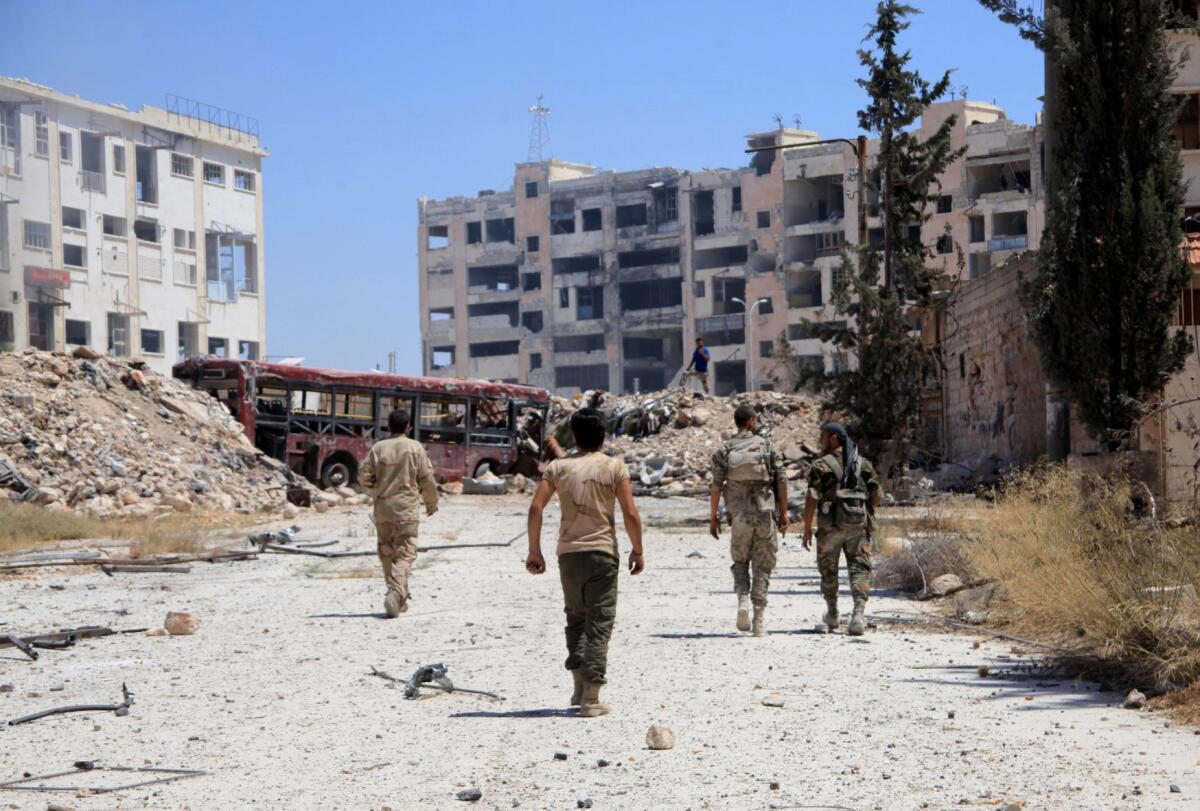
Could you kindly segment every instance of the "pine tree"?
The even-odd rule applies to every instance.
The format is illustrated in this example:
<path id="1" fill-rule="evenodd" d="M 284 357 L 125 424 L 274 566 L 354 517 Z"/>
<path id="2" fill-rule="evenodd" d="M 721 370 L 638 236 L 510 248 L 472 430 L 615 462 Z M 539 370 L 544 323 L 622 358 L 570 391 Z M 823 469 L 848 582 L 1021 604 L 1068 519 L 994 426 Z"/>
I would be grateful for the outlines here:
<path id="1" fill-rule="evenodd" d="M 1173 135 L 1180 104 L 1170 92 L 1177 66 L 1167 35 L 1176 13 L 1168 0 L 1055 0 L 1045 21 L 1012 0 L 979 0 L 1045 50 L 1055 103 L 1047 108 L 1047 126 L 1053 129 L 1047 222 L 1036 275 L 1022 286 L 1022 296 L 1048 377 L 1065 390 L 1085 424 L 1113 449 L 1125 437 L 1147 401 L 1154 398 L 1183 363 L 1191 347 L 1187 334 L 1169 328 L 1190 272 L 1180 249 L 1184 190 L 1180 145 Z"/>
<path id="2" fill-rule="evenodd" d="M 912 331 L 915 316 L 945 284 L 945 273 L 927 262 L 934 252 L 921 241 L 920 225 L 928 219 L 927 207 L 938 187 L 938 178 L 962 153 L 952 148 L 951 137 L 956 120 L 950 115 L 930 138 L 922 140 L 912 130 L 927 107 L 947 94 L 950 83 L 949 71 L 932 85 L 908 67 L 910 53 L 897 51 L 898 35 L 910 26 L 906 18 L 920 11 L 895 0 L 880 0 L 876 20 L 865 39 L 873 42 L 874 50 L 860 49 L 859 56 L 867 76 L 857 82 L 867 91 L 868 103 L 859 113 L 860 127 L 879 136 L 878 179 L 869 183 L 879 191 L 885 250 L 876 249 L 864 233 L 853 257 L 843 254 L 844 265 L 855 267 L 832 292 L 836 312 L 847 317 L 847 327 L 814 324 L 816 336 L 832 343 L 855 361 L 824 376 L 830 407 L 846 415 L 867 452 L 876 456 L 891 446 L 893 458 L 903 463 L 918 432 L 922 389 L 939 367 L 937 352 Z"/>

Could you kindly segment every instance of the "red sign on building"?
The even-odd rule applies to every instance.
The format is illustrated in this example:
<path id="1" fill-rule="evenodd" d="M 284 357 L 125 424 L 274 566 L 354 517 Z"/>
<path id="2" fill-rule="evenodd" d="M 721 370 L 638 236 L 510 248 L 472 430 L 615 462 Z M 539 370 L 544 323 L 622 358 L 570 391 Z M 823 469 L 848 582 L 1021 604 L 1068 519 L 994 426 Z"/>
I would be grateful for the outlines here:
<path id="1" fill-rule="evenodd" d="M 64 288 L 70 287 L 71 278 L 70 271 L 44 267 L 26 265 L 25 270 L 25 276 L 26 284 L 32 286 Z"/>

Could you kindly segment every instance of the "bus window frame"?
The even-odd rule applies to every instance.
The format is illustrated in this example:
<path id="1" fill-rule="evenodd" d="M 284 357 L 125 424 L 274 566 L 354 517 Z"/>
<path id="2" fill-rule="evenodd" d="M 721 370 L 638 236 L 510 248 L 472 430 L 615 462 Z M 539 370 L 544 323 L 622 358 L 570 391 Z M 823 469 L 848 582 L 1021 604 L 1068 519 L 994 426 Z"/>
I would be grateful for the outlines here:
<path id="1" fill-rule="evenodd" d="M 510 398 L 499 398 L 471 397 L 469 403 L 466 419 L 468 427 L 468 445 L 492 448 L 515 447 L 517 439 L 517 429 L 515 423 L 515 401 Z M 492 402 L 503 399 L 507 404 L 507 428 L 478 428 L 474 426 L 476 405 L 483 402 Z"/>
<path id="2" fill-rule="evenodd" d="M 446 445 L 468 446 L 470 406 L 471 398 L 465 395 L 450 393 L 441 393 L 433 394 L 422 392 L 415 394 L 414 400 L 413 433 L 416 440 L 423 443 L 428 442 Z M 427 429 L 422 422 L 422 407 L 428 401 L 446 401 L 463 405 L 463 424 L 459 426 L 429 426 L 428 432 L 435 434 L 450 434 L 458 439 L 426 438 Z"/>

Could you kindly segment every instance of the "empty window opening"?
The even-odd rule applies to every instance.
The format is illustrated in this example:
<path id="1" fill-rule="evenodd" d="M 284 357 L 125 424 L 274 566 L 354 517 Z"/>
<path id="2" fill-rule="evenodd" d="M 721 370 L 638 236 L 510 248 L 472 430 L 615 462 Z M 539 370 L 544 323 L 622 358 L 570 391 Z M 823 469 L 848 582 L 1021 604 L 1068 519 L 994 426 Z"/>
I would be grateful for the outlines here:
<path id="1" fill-rule="evenodd" d="M 104 235 L 123 237 L 127 236 L 127 224 L 125 218 L 109 215 L 103 215 L 102 222 L 102 230 Z"/>
<path id="2" fill-rule="evenodd" d="M 113 170 L 116 175 L 125 175 L 126 171 L 126 163 L 125 159 L 126 155 L 124 145 L 113 145 Z"/>
<path id="3" fill-rule="evenodd" d="M 713 314 L 718 315 L 744 312 L 743 304 L 731 301 L 735 298 L 745 301 L 745 287 L 746 283 L 744 278 L 715 276 L 712 280 L 713 300 Z"/>
<path id="4" fill-rule="evenodd" d="M 81 175 L 83 190 L 101 193 L 105 193 L 106 181 L 104 137 L 95 134 L 86 132 L 80 132 L 80 154 L 82 175 Z"/>
<path id="5" fill-rule="evenodd" d="M 497 341 L 491 342 L 473 343 L 469 345 L 469 349 L 470 357 L 475 358 L 514 355 L 518 354 L 520 345 L 520 341 Z"/>
<path id="6" fill-rule="evenodd" d="M 495 302 L 472 304 L 468 306 L 468 316 L 473 322 L 477 319 L 488 319 L 487 323 L 472 323 L 471 326 L 477 328 L 502 327 L 506 325 L 510 327 L 516 327 L 519 321 L 519 303 L 515 301 L 509 302 Z"/>
<path id="7" fill-rule="evenodd" d="M 427 250 L 439 250 L 449 247 L 449 225 L 430 225 L 427 229 Z"/>
<path id="8" fill-rule="evenodd" d="M 80 245 L 63 244 L 63 265 L 68 266 L 82 268 L 86 268 L 85 247 Z"/>
<path id="9" fill-rule="evenodd" d="M 107 313 L 107 350 L 109 354 L 120 357 L 127 356 L 130 350 L 129 344 L 130 336 L 130 319 L 128 315 L 113 313 Z"/>
<path id="10" fill-rule="evenodd" d="M 254 361 L 259 360 L 259 343 L 255 341 L 240 340 L 238 343 L 238 357 L 242 360 L 249 360 Z"/>
<path id="11" fill-rule="evenodd" d="M 4 310 L 0 310 L 0 349 L 7 351 L 11 351 L 12 346 L 15 342 L 15 329 L 14 314 L 10 311 Z"/>
<path id="12" fill-rule="evenodd" d="M 254 192 L 256 189 L 256 178 L 254 173 L 250 171 L 234 169 L 234 188 L 246 192 Z"/>
<path id="13" fill-rule="evenodd" d="M 228 343 L 227 339 L 210 337 L 208 340 L 208 354 L 221 358 L 228 358 Z"/>
<path id="14" fill-rule="evenodd" d="M 555 353 L 578 353 L 599 352 L 605 350 L 605 336 L 601 333 L 592 335 L 560 336 L 553 339 L 553 349 Z"/>
<path id="15" fill-rule="evenodd" d="M 767 297 L 762 299 L 755 309 L 758 314 L 763 315 L 774 314 L 774 299 L 770 297 Z"/>
<path id="16" fill-rule="evenodd" d="M 544 326 L 544 317 L 542 311 L 532 311 L 521 313 L 521 323 L 524 328 L 532 333 L 537 333 L 541 332 Z"/>
<path id="17" fill-rule="evenodd" d="M 775 345 L 773 341 L 767 340 L 759 340 L 759 356 L 762 358 L 768 358 L 773 357 Z"/>
<path id="18" fill-rule="evenodd" d="M 742 191 L 740 187 L 731 188 L 731 211 L 735 213 L 742 211 Z"/>
<path id="19" fill-rule="evenodd" d="M 454 319 L 454 306 L 438 308 L 431 308 L 429 312 L 429 320 L 432 322 L 447 321 Z"/>
<path id="20" fill-rule="evenodd" d="M 189 322 L 177 322 L 177 357 L 181 360 L 199 355 L 199 328 L 197 324 Z"/>
<path id="21" fill-rule="evenodd" d="M 586 232 L 597 231 L 602 230 L 602 209 L 598 208 L 585 209 L 581 212 L 582 230 Z"/>
<path id="22" fill-rule="evenodd" d="M 748 248 L 744 245 L 736 245 L 720 248 L 697 250 L 693 253 L 693 268 L 699 270 L 723 267 L 739 267 L 746 264 L 748 256 Z"/>
<path id="23" fill-rule="evenodd" d="M 84 213 L 82 210 L 64 206 L 62 209 L 62 224 L 64 228 L 85 229 Z"/>
<path id="24" fill-rule="evenodd" d="M 985 241 L 985 218 L 981 215 L 976 216 L 970 216 L 968 220 L 969 226 L 969 239 L 971 243 L 980 243 Z"/>
<path id="25" fill-rule="evenodd" d="M 189 156 L 176 153 L 171 153 L 171 173 L 176 176 L 189 179 L 194 178 L 194 159 Z"/>
<path id="26" fill-rule="evenodd" d="M 992 229 L 993 239 L 1016 237 L 1023 237 L 1027 235 L 1027 212 L 1023 211 L 1015 211 L 1017 212 L 998 213 L 993 216 Z"/>
<path id="27" fill-rule="evenodd" d="M 256 246 L 253 240 L 231 234 L 208 232 L 206 236 L 206 285 L 208 298 L 218 301 L 235 301 L 238 293 L 257 293 L 258 287 Z"/>
<path id="28" fill-rule="evenodd" d="M 642 226 L 647 225 L 647 207 L 645 203 L 621 206 L 616 207 L 616 227 L 623 228 Z"/>
<path id="29" fill-rule="evenodd" d="M 582 390 L 597 389 L 607 390 L 609 386 L 609 370 L 607 364 L 595 364 L 591 365 L 569 366 L 555 366 L 555 386 L 561 388 L 577 388 Z"/>
<path id="30" fill-rule="evenodd" d="M 788 341 L 794 341 L 807 340 L 814 337 L 812 324 L 808 321 L 795 324 L 789 324 L 786 333 Z"/>
<path id="31" fill-rule="evenodd" d="M 968 181 L 972 198 L 977 198 L 981 195 L 1014 191 L 1025 193 L 1030 189 L 1030 163 L 1028 159 L 1020 160 L 1006 161 L 968 167 Z"/>
<path id="32" fill-rule="evenodd" d="M 570 304 L 570 297 L 569 288 L 565 287 L 559 288 L 559 308 L 569 308 Z"/>
<path id="33" fill-rule="evenodd" d="M 486 239 L 488 243 L 503 242 L 515 244 L 515 222 L 513 218 L 498 218 L 486 220 Z"/>
<path id="34" fill-rule="evenodd" d="M 618 267 L 623 269 L 628 268 L 660 265 L 679 264 L 679 246 L 670 246 L 668 247 L 643 250 L 627 251 L 618 253 Z"/>
<path id="35" fill-rule="evenodd" d="M 757 228 L 769 228 L 771 225 L 771 212 L 769 211 L 758 211 L 756 215 L 756 222 Z"/>
<path id="36" fill-rule="evenodd" d="M 836 221 L 844 218 L 844 188 L 841 175 L 829 175 L 786 181 L 784 187 L 783 225 L 790 226 L 811 223 Z"/>
<path id="37" fill-rule="evenodd" d="M 622 312 L 668 308 L 681 305 L 682 297 L 682 283 L 680 279 L 654 279 L 643 281 L 620 284 L 619 295 Z"/>
<path id="38" fill-rule="evenodd" d="M 90 346 L 90 331 L 91 325 L 89 321 L 67 319 L 65 322 L 66 330 L 65 340 L 68 345 L 79 346 Z"/>
<path id="39" fill-rule="evenodd" d="M 66 131 L 60 131 L 59 135 L 60 145 L 60 159 L 63 164 L 70 164 L 73 162 L 73 139 L 71 133 Z"/>
<path id="40" fill-rule="evenodd" d="M 942 195 L 938 197 L 936 211 L 940 214 L 944 214 L 951 213 L 953 209 L 953 199 L 952 195 Z"/>
<path id="41" fill-rule="evenodd" d="M 660 360 L 664 358 L 664 340 L 660 338 L 624 337 L 622 343 L 623 355 L 626 360 Z"/>
<path id="42" fill-rule="evenodd" d="M 148 147 L 138 146 L 135 149 L 136 173 L 136 184 L 135 195 L 138 202 L 153 204 L 158 203 L 158 187 L 156 157 L 156 151 Z"/>
<path id="43" fill-rule="evenodd" d="M 551 234 L 568 234 L 575 233 L 575 205 L 573 199 L 557 200 L 551 200 Z"/>
<path id="44" fill-rule="evenodd" d="M 159 241 L 159 228 L 156 220 L 145 218 L 137 218 L 134 223 L 134 231 L 136 238 L 140 241 L 157 244 Z"/>
<path id="45" fill-rule="evenodd" d="M 702 280 L 693 282 L 693 298 L 706 298 L 706 286 L 705 281 Z"/>
<path id="46" fill-rule="evenodd" d="M 489 290 L 496 291 L 509 291 L 516 290 L 519 282 L 519 271 L 517 265 L 490 265 L 490 266 L 468 267 L 468 287 L 484 287 Z"/>
<path id="47" fill-rule="evenodd" d="M 196 238 L 195 231 L 185 229 L 173 228 L 173 240 L 175 249 L 180 250 L 194 251 L 196 248 Z"/>
<path id="48" fill-rule="evenodd" d="M 737 346 L 745 343 L 745 333 L 742 327 L 714 330 L 700 333 L 696 336 L 703 339 L 706 346 Z"/>
<path id="49" fill-rule="evenodd" d="M 787 291 L 789 308 L 799 308 L 815 307 L 823 305 L 821 272 L 816 270 L 789 273 Z"/>
<path id="50" fill-rule="evenodd" d="M 522 289 L 525 291 L 541 290 L 541 272 L 529 272 L 523 273 L 521 279 Z"/>
<path id="51" fill-rule="evenodd" d="M 526 198 L 534 198 L 538 197 L 538 183 L 535 181 L 527 181 L 525 184 L 525 194 Z"/>
<path id="52" fill-rule="evenodd" d="M 576 287 L 576 294 L 577 320 L 598 320 L 604 318 L 604 289 L 600 287 Z"/>
<path id="53" fill-rule="evenodd" d="M 654 188 L 653 197 L 655 220 L 656 224 L 662 224 L 677 221 L 678 217 L 678 188 L 673 186 Z"/>
<path id="54" fill-rule="evenodd" d="M 529 358 L 529 367 L 531 371 L 534 371 L 542 368 L 543 364 L 542 353 L 530 353 Z"/>
<path id="55" fill-rule="evenodd" d="M 968 266 L 969 278 L 973 279 L 980 278 L 991 270 L 990 253 L 986 252 L 978 252 L 969 254 L 968 261 Z"/>
<path id="56" fill-rule="evenodd" d="M 530 235 L 526 237 L 526 248 L 527 252 L 536 253 L 540 251 L 540 240 L 538 235 Z"/>
<path id="57" fill-rule="evenodd" d="M 466 240 L 467 244 L 478 244 L 482 242 L 482 226 L 480 222 L 466 222 Z"/>
<path id="58" fill-rule="evenodd" d="M 55 309 L 52 304 L 45 304 L 32 301 L 28 301 L 27 307 L 28 343 L 30 347 L 44 351 L 52 351 L 54 344 L 55 322 Z"/>
<path id="59" fill-rule="evenodd" d="M 961 353 L 958 356 L 958 363 L 960 378 L 965 378 L 966 374 L 965 359 L 965 354 Z"/>
<path id="60" fill-rule="evenodd" d="M 777 254 L 761 251 L 757 251 L 750 255 L 747 261 L 747 267 L 752 273 L 760 274 L 772 272 L 777 269 Z"/>
<path id="61" fill-rule="evenodd" d="M 693 196 L 693 228 L 696 236 L 711 234 L 715 232 L 714 192 L 710 191 L 700 191 Z"/>
<path id="62" fill-rule="evenodd" d="M 160 355 L 164 354 L 164 343 L 163 332 L 159 330 L 142 329 L 140 334 L 141 336 L 141 350 L 143 354 Z"/>
<path id="63" fill-rule="evenodd" d="M 938 237 L 936 245 L 936 250 L 938 254 L 949 254 L 953 252 L 954 248 L 953 237 L 949 234 L 943 234 Z"/>
<path id="64" fill-rule="evenodd" d="M 552 259 L 552 269 L 555 274 L 597 271 L 601 269 L 601 258 L 599 254 L 586 254 Z"/>
<path id="65" fill-rule="evenodd" d="M 224 186 L 225 169 L 223 165 L 209 162 L 203 162 L 203 176 L 204 182 L 216 185 Z"/>
<path id="66" fill-rule="evenodd" d="M 431 353 L 431 368 L 435 370 L 443 369 L 455 366 L 455 355 L 456 349 L 452 346 L 443 346 L 441 347 L 433 347 Z"/>

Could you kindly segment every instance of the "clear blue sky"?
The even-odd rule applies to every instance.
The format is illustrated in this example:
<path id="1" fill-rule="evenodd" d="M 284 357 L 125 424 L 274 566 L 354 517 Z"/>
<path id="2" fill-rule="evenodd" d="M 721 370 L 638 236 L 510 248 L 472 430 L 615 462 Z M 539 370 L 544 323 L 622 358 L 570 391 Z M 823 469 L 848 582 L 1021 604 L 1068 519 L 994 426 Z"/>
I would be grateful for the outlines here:
<path id="1" fill-rule="evenodd" d="M 129 2 L 0 0 L 4 31 L 0 75 L 22 76 L 95 101 L 161 105 L 166 91 L 259 117 L 264 144 L 272 152 L 264 167 L 269 353 L 306 356 L 309 364 L 362 369 L 385 363 L 388 350 L 398 351 L 400 372 L 420 372 L 416 253 L 416 200 L 509 187 L 515 162 L 526 159 L 530 128 L 529 105 L 545 94 L 554 156 L 620 170 L 662 165 L 688 169 L 744 165 L 743 134 L 773 127 L 776 112 L 828 137 L 854 134 L 862 95 L 857 51 L 875 0 L 761 0 L 752 4 L 728 2 L 387 2 Z M 902 41 L 928 79 L 949 67 L 972 99 L 999 103 L 1014 120 L 1031 123 L 1040 107 L 1042 69 L 1038 52 L 971 0 L 909 0 L 924 9 Z"/>

